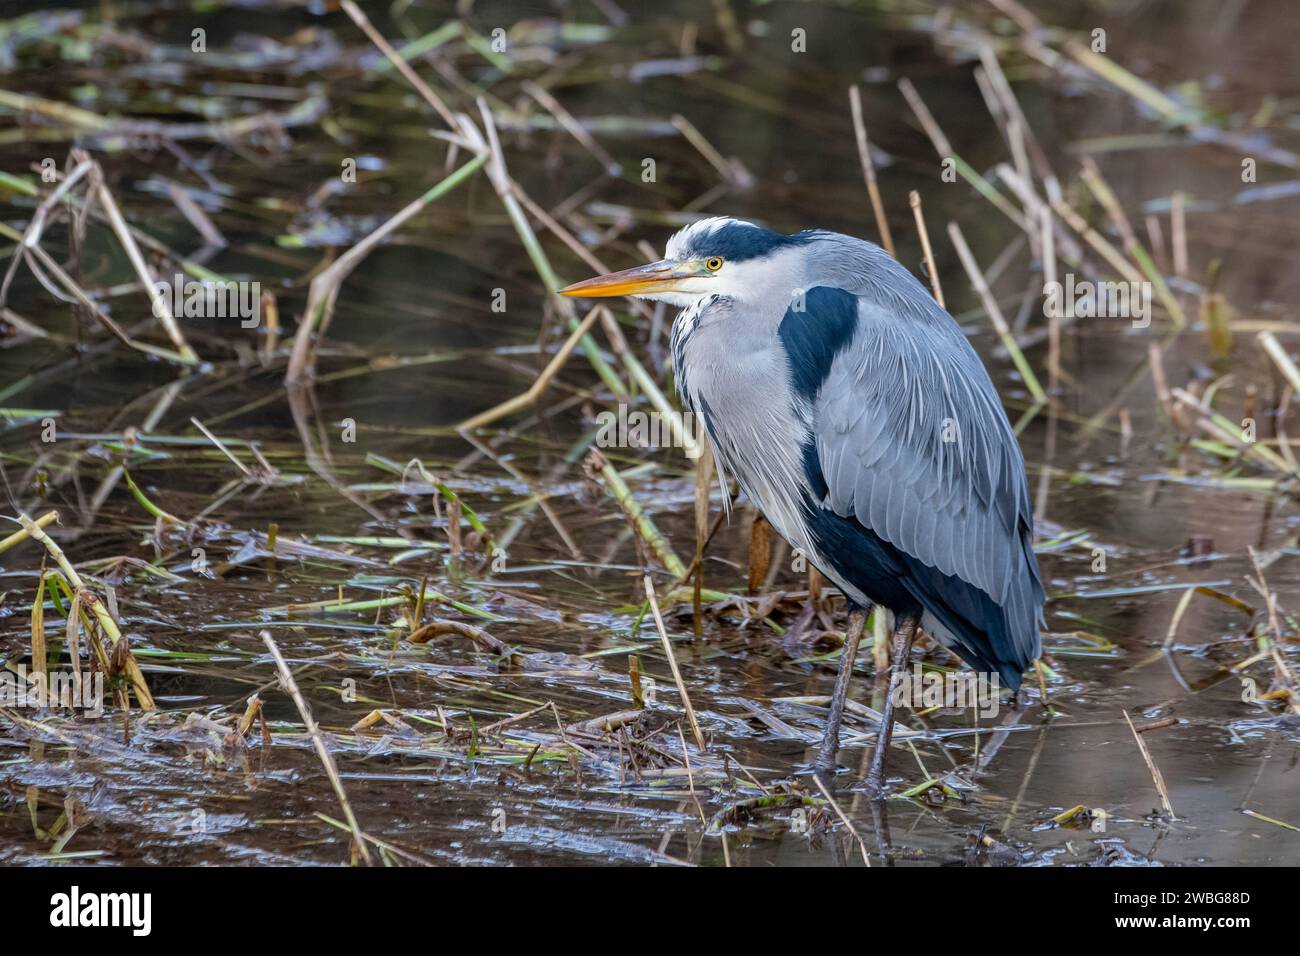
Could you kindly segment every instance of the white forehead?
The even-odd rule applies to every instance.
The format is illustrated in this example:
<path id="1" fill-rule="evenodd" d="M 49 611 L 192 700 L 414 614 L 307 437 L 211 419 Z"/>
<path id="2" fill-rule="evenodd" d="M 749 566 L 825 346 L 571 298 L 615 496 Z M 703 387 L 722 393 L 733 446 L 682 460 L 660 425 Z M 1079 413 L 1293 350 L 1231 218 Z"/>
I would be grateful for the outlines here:
<path id="1" fill-rule="evenodd" d="M 673 235 L 668 241 L 665 248 L 665 257 L 669 259 L 682 259 L 691 249 L 698 250 L 707 246 L 708 239 L 722 228 L 735 227 L 759 228 L 754 223 L 721 216 L 704 219 L 690 224 Z"/>

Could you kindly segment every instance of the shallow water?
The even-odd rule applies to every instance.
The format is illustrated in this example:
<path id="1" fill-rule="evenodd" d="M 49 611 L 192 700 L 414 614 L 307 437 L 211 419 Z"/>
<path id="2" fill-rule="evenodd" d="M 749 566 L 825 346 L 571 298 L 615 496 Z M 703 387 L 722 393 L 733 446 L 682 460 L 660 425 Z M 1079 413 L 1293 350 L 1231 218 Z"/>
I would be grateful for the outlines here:
<path id="1" fill-rule="evenodd" d="M 188 521 L 242 476 L 189 422 L 198 417 L 249 465 L 254 441 L 281 479 L 236 488 L 198 532 L 153 538 L 153 523 L 120 480 L 97 508 L 95 489 L 178 373 L 104 340 L 19 268 L 9 307 L 61 337 L 0 350 L 4 407 L 57 410 L 58 441 L 42 444 L 39 418 L 18 416 L 0 434 L 10 492 L 29 514 L 61 511 L 60 543 L 78 564 L 113 584 L 123 624 L 160 706 L 156 714 L 87 722 L 36 711 L 0 711 L 0 862 L 64 859 L 110 863 L 342 863 L 349 857 L 338 801 L 258 633 L 272 632 L 329 740 L 358 823 L 398 861 L 445 863 L 861 864 L 857 844 L 828 809 L 736 811 L 736 805 L 794 782 L 815 751 L 823 709 L 782 700 L 831 693 L 835 641 L 790 639 L 734 610 L 708 615 L 696 640 L 688 607 L 667 616 L 676 656 L 709 749 L 678 760 L 690 735 L 652 619 L 640 619 L 642 560 L 622 515 L 571 459 L 605 401 L 581 356 L 487 459 L 453 432 L 460 420 L 526 390 L 561 338 L 530 263 L 487 181 L 479 176 L 420 215 L 346 280 L 311 394 L 287 400 L 283 359 L 259 361 L 256 335 L 213 320 L 186 320 L 186 335 L 212 366 L 183 380 L 157 424 L 129 460 L 132 476 L 156 505 Z M 937 714 L 891 761 L 897 792 L 958 768 L 954 793 L 889 801 L 885 820 L 855 791 L 870 740 L 847 744 L 836 799 L 874 853 L 887 833 L 897 864 L 1282 864 L 1297 860 L 1296 832 L 1243 811 L 1300 826 L 1296 781 L 1300 720 L 1243 698 L 1243 681 L 1227 669 L 1255 653 L 1249 614 L 1205 595 L 1194 596 L 1167 655 L 1160 650 L 1187 586 L 1200 583 L 1261 609 L 1248 548 L 1261 552 L 1283 616 L 1283 654 L 1294 674 L 1299 517 L 1290 491 L 1218 482 L 1213 455 L 1179 445 L 1142 375 L 1153 333 L 1111 320 L 1081 320 L 1065 334 L 1059 415 L 1036 414 L 1021 433 L 1043 538 L 1086 532 L 1074 547 L 1045 549 L 1050 708 L 1031 679 L 1020 704 L 975 727 L 971 711 Z M 955 218 L 985 269 L 1020 233 L 964 184 L 947 184 L 893 82 L 911 76 L 960 154 L 981 171 L 1007 158 L 962 55 L 923 17 L 773 3 L 748 14 L 768 25 L 733 55 L 711 22 L 701 23 L 700 51 L 719 59 L 685 75 L 638 76 L 648 62 L 678 57 L 678 33 L 661 17 L 640 19 L 590 49 L 575 40 L 548 88 L 628 172 L 616 180 L 562 130 L 501 128 L 510 174 L 547 210 L 590 185 L 569 224 L 611 268 L 639 261 L 638 240 L 661 246 L 679 212 L 718 184 L 718 173 L 666 121 L 681 112 L 755 180 L 699 207 L 794 229 L 817 225 L 876 239 L 843 90 L 859 81 L 900 260 L 921 271 L 906 193 L 920 189 L 950 308 L 970 331 L 1016 422 L 1029 400 L 963 276 L 944 229 Z M 191 61 L 183 45 L 193 16 L 144 5 L 119 25 L 166 50 L 151 62 L 109 57 L 40 71 L 50 52 L 25 48 L 0 85 L 108 113 L 128 110 L 168 119 L 238 95 L 282 111 L 315 83 L 332 121 L 231 148 L 186 142 L 186 162 L 154 141 L 96 154 L 131 222 L 187 254 L 201 242 L 165 194 L 166 181 L 183 182 L 230 242 L 206 266 L 274 290 L 286 325 L 301 312 L 312 271 L 443 177 L 443 149 L 426 132 L 439 121 L 400 85 L 355 76 L 377 61 L 347 18 L 253 3 L 207 15 L 210 50 L 269 56 L 263 36 L 291 46 L 290 66 Z M 1074 75 L 1048 84 L 1007 71 L 1054 168 L 1070 177 L 1089 148 L 1138 227 L 1175 189 L 1189 193 L 1189 279 L 1179 293 L 1193 317 L 1208 262 L 1221 259 L 1218 287 L 1246 321 L 1294 323 L 1297 200 L 1242 201 L 1238 154 L 1177 135 L 1122 151 L 1102 138 L 1157 130 L 1123 95 Z M 1069 28 L 1109 27 L 1114 57 L 1160 85 L 1192 78 L 1213 115 L 1253 116 L 1265 95 L 1295 98 L 1293 57 L 1277 51 L 1286 5 L 1258 5 L 1235 20 L 1212 4 L 1143 4 L 1113 23 L 1081 7 L 1051 17 Z M 1230 359 L 1211 360 L 1202 330 L 1187 331 L 1164 357 L 1171 385 L 1228 375 L 1215 406 L 1239 420 L 1253 383 L 1261 416 L 1276 392 L 1270 368 L 1244 325 Z M 694 477 L 680 451 L 613 450 L 637 498 L 689 561 Z M 431 615 L 480 626 L 519 653 L 508 661 L 457 633 L 411 645 L 395 608 L 284 615 L 285 604 L 398 596 L 421 583 L 478 614 L 429 599 Z M 27 655 L 39 555 L 31 542 L 0 557 L 0 655 L 15 665 Z M 391 473 L 416 457 L 480 515 L 506 556 L 449 560 L 446 525 L 418 471 Z M 711 543 L 705 586 L 744 593 L 750 512 L 742 506 Z M 584 734 L 580 722 L 629 710 L 628 653 L 657 681 L 658 699 L 623 735 Z M 131 277 L 102 231 L 93 229 L 79 275 L 100 292 Z M 461 52 L 455 64 L 507 107 L 525 106 L 518 81 Z M 1009 320 L 1040 278 L 1022 249 L 995 288 Z M 10 137 L 3 168 L 15 173 L 68 146 Z M 265 701 L 270 747 L 255 726 L 244 744 L 225 737 L 255 690 Z M 1142 734 L 1169 790 L 1170 820 L 1123 714 L 1141 725 L 1177 721 Z M 346 157 L 363 157 L 361 183 L 312 203 Z M 172 570 L 172 580 L 83 564 L 124 555 Z M 123 323 L 149 316 L 139 289 L 104 297 Z M 590 269 L 545 233 L 546 251 L 566 281 Z M 881 690 L 863 653 L 853 698 L 878 708 Z M 654 363 L 643 318 L 622 314 L 635 348 Z M 21 231 L 32 204 L 10 197 L 0 218 Z M 1077 804 L 1106 811 L 1092 824 L 1051 820 Z M 414 36 L 434 29 L 448 10 L 411 12 Z M 77 832 L 69 841 L 45 832 L 69 806 Z M 795 61 L 785 37 L 806 28 L 812 50 Z M 1260 162 L 1260 184 L 1285 182 L 1295 173 Z M 774 588 L 805 587 L 784 558 Z M 396 722 L 349 729 L 376 708 Z M 498 12 L 477 8 L 474 24 L 487 35 Z M 64 621 L 50 604 L 46 628 L 53 643 Z M 658 182 L 640 182 L 643 159 L 656 159 Z M 67 228 L 57 225 L 47 247 L 65 253 Z M 275 523 L 281 549 L 270 559 L 264 536 Z M 847 731 L 869 734 L 872 722 L 850 714 Z M 380 546 L 336 540 L 363 536 L 400 539 Z M 196 547 L 217 575 L 194 573 Z M 1270 666 L 1245 670 L 1267 689 Z M 1233 476 L 1268 478 L 1248 461 Z M 1046 349 L 1027 350 L 1042 376 Z M 797 601 L 773 614 L 789 626 Z M 520 77 L 548 72 L 525 59 Z"/>

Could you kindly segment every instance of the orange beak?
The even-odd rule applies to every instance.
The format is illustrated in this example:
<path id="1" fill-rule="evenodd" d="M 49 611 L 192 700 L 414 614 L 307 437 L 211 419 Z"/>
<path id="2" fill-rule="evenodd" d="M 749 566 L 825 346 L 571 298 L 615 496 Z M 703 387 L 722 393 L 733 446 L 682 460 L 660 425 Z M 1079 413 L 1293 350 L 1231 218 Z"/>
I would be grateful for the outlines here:
<path id="1" fill-rule="evenodd" d="M 681 263 L 668 260 L 661 260 L 654 263 L 593 278 L 567 286 L 559 292 L 566 296 L 586 298 L 649 294 L 677 290 L 684 280 L 701 275 L 688 263 Z"/>

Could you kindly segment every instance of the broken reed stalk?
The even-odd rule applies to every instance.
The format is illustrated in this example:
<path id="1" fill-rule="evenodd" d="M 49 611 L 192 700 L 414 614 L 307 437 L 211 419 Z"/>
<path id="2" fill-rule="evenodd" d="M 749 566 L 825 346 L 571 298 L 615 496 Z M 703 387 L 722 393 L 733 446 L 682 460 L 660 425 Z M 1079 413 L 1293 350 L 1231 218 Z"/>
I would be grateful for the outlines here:
<path id="1" fill-rule="evenodd" d="M 484 100 L 480 97 L 478 104 L 484 125 L 483 135 L 467 121 L 461 125 L 463 132 L 483 150 L 483 156 L 488 159 L 486 172 L 533 265 L 549 294 L 554 296 L 564 284 L 560 281 L 524 212 L 515 193 L 518 187 L 510 180 L 492 114 Z M 627 398 L 628 390 L 621 379 L 605 360 L 589 332 L 581 340 L 585 356 L 595 372 L 617 397 Z M 572 302 L 561 297 L 557 301 L 557 306 L 572 330 L 579 325 Z"/>
<path id="2" fill-rule="evenodd" d="M 367 866 L 372 866 L 373 862 L 363 835 L 352 809 L 332 755 L 327 748 L 323 737 L 281 652 L 268 630 L 261 630 L 260 636 L 273 657 L 279 676 L 281 686 L 293 699 L 337 797 L 347 823 L 353 835 L 355 848 L 359 852 Z"/>
<path id="3" fill-rule="evenodd" d="M 607 175 L 618 176 L 623 168 L 550 92 L 532 80 L 524 80 L 521 85 L 521 89 L 545 109 L 552 114 L 558 123 L 603 166 Z"/>
<path id="4" fill-rule="evenodd" d="M 985 67 L 975 67 L 974 75 L 989 111 L 1009 148 L 1017 174 L 1024 182 L 1032 184 L 1033 180 L 1025 147 L 1026 137 L 1021 124 L 1014 115 L 1010 115 L 994 86 Z M 1038 201 L 1036 195 L 1032 198 L 1022 197 L 1022 207 L 1026 221 L 1032 224 L 1034 218 L 1033 213 Z M 1032 245 L 1036 244 L 1036 238 L 1032 230 L 1027 233 Z"/>
<path id="5" fill-rule="evenodd" d="M 586 317 L 570 334 L 568 338 L 529 388 L 524 392 L 466 420 L 458 428 L 467 432 L 482 427 L 530 406 L 540 398 L 554 377 L 567 362 L 581 340 L 587 334 L 605 306 L 597 306 L 589 311 Z"/>
<path id="6" fill-rule="evenodd" d="M 1175 277 L 1184 278 L 1188 270 L 1188 253 L 1185 211 L 1185 194 L 1179 190 L 1172 195 L 1170 209 L 1172 254 Z"/>
<path id="7" fill-rule="evenodd" d="M 877 675 L 888 674 L 890 669 L 891 639 L 891 624 L 889 620 L 889 614 L 883 606 L 876 604 L 870 614 L 869 623 L 872 635 L 872 645 L 873 665 Z"/>
<path id="8" fill-rule="evenodd" d="M 1055 247 L 1054 254 L 1076 268 L 1087 272 L 1091 275 L 1093 271 L 1083 259 L 1083 250 L 1068 231 L 1064 223 L 1058 226 L 1050 216 L 1050 204 L 1035 193 L 1032 185 L 1021 178 L 1017 172 L 1005 163 L 999 163 L 995 168 L 997 175 L 1026 207 L 1036 211 L 1034 222 L 1038 229 L 1043 229 L 1041 218 L 1045 209 L 1049 214 L 1047 221 L 1051 225 Z M 1059 188 L 1053 180 L 1047 184 L 1048 197 L 1059 195 Z"/>
<path id="9" fill-rule="evenodd" d="M 1149 253 L 1137 238 L 1119 201 L 1102 174 L 1098 165 L 1091 157 L 1085 157 L 1081 171 L 1081 178 L 1100 203 L 1123 240 L 1125 251 L 1138 265 L 1154 288 L 1156 294 L 1179 330 L 1187 325 L 1186 315 L 1177 300 L 1172 294 Z"/>
<path id="10" fill-rule="evenodd" d="M 193 365 L 199 362 L 198 356 L 185 340 L 165 294 L 158 289 L 142 254 L 101 174 L 98 178 L 97 198 L 140 280 L 151 300 L 153 311 L 175 347 L 182 362 L 188 365 Z"/>
<path id="11" fill-rule="evenodd" d="M 1148 363 L 1156 396 L 1171 423 L 1177 425 L 1172 396 L 1170 392 L 1163 364 L 1163 352 L 1159 343 L 1151 342 L 1148 348 Z"/>
<path id="12" fill-rule="evenodd" d="M 668 637 L 650 576 L 645 574 L 643 581 L 645 591 L 665 652 L 669 665 L 697 744 L 702 753 L 707 749 L 688 694 L 674 655 L 671 643 Z"/>
<path id="13" fill-rule="evenodd" d="M 1166 245 L 1161 221 L 1156 214 L 1147 214 L 1144 220 L 1147 233 L 1154 259 L 1164 272 L 1172 268 Z"/>
<path id="14" fill-rule="evenodd" d="M 1128 714 L 1124 710 L 1123 715 L 1132 733 L 1151 776 L 1166 812 L 1171 820 L 1176 818 L 1162 774 L 1152 758 L 1144 740 L 1137 730 Z"/>
<path id="15" fill-rule="evenodd" d="M 955 153 L 945 135 L 910 80 L 903 78 L 898 81 L 898 86 L 921 126 L 942 160 L 952 160 L 954 171 L 1023 231 L 1027 228 L 1024 216 L 982 175 Z"/>
<path id="16" fill-rule="evenodd" d="M 697 460 L 701 454 L 700 442 L 686 429 L 684 419 L 680 412 L 672 407 L 654 379 L 635 356 L 612 313 L 606 308 L 601 316 L 602 326 L 613 350 L 628 371 L 635 384 L 639 386 L 662 419 L 668 423 L 674 442 L 680 445 L 689 459 Z"/>
<path id="17" fill-rule="evenodd" d="M 511 190 L 527 212 L 549 232 L 557 238 L 597 274 L 602 274 L 612 271 L 566 228 L 528 196 L 512 178 Z M 625 302 L 631 309 L 651 323 L 653 328 L 656 312 L 645 303 L 632 297 Z M 641 245 L 650 250 L 646 261 L 655 261 L 661 257 L 643 240 Z"/>
<path id="18" fill-rule="evenodd" d="M 76 283 L 40 245 L 32 245 L 23 248 L 24 255 L 30 255 L 39 261 L 44 269 L 56 278 L 61 286 L 115 337 L 130 348 L 171 361 L 186 364 L 184 357 L 177 352 L 133 339 Z"/>
<path id="19" fill-rule="evenodd" d="M 1090 246 L 1120 275 L 1127 281 L 1134 283 L 1142 283 L 1142 276 L 1105 237 L 1088 225 L 1085 219 L 1067 204 L 1058 192 L 1049 196 L 1049 201 L 1053 210 Z"/>
<path id="20" fill-rule="evenodd" d="M 453 130 L 458 128 L 455 115 L 436 93 L 425 83 L 403 57 L 389 44 L 352 0 L 343 0 L 339 5 L 410 84 Z"/>
<path id="21" fill-rule="evenodd" d="M 1241 439 L 1236 432 L 1238 426 L 1223 416 L 1213 411 L 1194 396 L 1180 388 L 1172 388 L 1169 393 L 1174 402 L 1193 411 L 1202 430 L 1211 436 L 1231 446 L 1239 448 L 1245 455 L 1252 455 L 1272 469 L 1286 475 L 1296 474 L 1287 462 L 1265 445 L 1255 442 L 1247 442 Z"/>
<path id="22" fill-rule="evenodd" d="M 1057 279 L 1055 248 L 1055 237 L 1051 211 L 1046 205 L 1040 204 L 1037 208 L 1038 223 L 1040 231 L 1040 251 L 1045 291 L 1056 283 Z M 1048 355 L 1049 389 L 1055 389 L 1061 376 L 1061 324 L 1059 310 L 1051 309 L 1048 316 L 1048 331 L 1049 351 Z"/>
<path id="23" fill-rule="evenodd" d="M 1046 405 L 1048 398 L 1010 330 L 993 295 L 986 282 L 956 222 L 950 222 L 948 226 L 949 235 L 972 285 L 990 318 L 1004 347 L 1007 351 L 1036 403 Z"/>
<path id="24" fill-rule="evenodd" d="M 251 478 L 252 474 L 249 468 L 245 465 L 233 454 L 225 443 L 214 434 L 196 417 L 191 416 L 190 422 L 203 433 L 203 435 L 241 471 L 245 478 Z"/>
<path id="25" fill-rule="evenodd" d="M 1186 589 L 1181 597 L 1170 622 L 1162 647 L 1166 651 L 1170 648 L 1176 637 L 1179 626 L 1196 592 L 1197 588 L 1193 586 Z"/>
<path id="26" fill-rule="evenodd" d="M 173 361 L 191 365 L 198 363 L 198 357 L 187 344 L 164 295 L 157 289 L 133 234 L 105 183 L 101 166 L 80 150 L 74 149 L 71 155 L 78 163 L 40 203 L 19 243 L 22 257 L 39 277 L 39 272 L 31 261 L 33 257 L 73 296 L 114 335 L 130 347 Z M 114 232 L 152 303 L 153 311 L 178 350 L 174 352 L 134 341 L 115 323 L 45 251 L 40 244 L 48 213 L 66 194 L 69 205 L 75 204 L 71 187 L 89 175 L 85 198 L 75 202 L 78 210 L 93 209 L 97 201 L 102 216 Z M 0 304 L 4 301 L 20 257 L 15 253 L 0 289 Z M 36 197 L 39 191 L 20 190 Z M 6 177 L 6 184 L 11 185 L 12 177 Z"/>
<path id="27" fill-rule="evenodd" d="M 1052 210 L 1041 204 L 1037 209 L 1040 233 L 1039 245 L 1043 259 L 1043 289 L 1056 285 L 1056 231 L 1052 227 Z M 1048 316 L 1048 387 L 1054 389 L 1061 377 L 1061 317 L 1053 307 Z"/>
<path id="28" fill-rule="evenodd" d="M 770 525 L 762 514 L 755 510 L 750 529 L 749 558 L 749 566 L 747 586 L 747 594 L 756 595 L 767 579 L 771 558 L 771 530 Z"/>
<path id="29" fill-rule="evenodd" d="M 73 186 L 97 168 L 91 160 L 87 159 L 80 162 L 71 170 L 63 176 L 54 189 L 39 201 L 23 233 L 17 235 L 16 241 L 20 247 L 31 247 L 39 244 L 51 210 L 58 207 L 61 199 L 70 193 Z M 6 302 L 11 283 L 19 265 L 20 259 L 19 255 L 13 255 L 0 288 L 0 305 Z M 31 195 L 35 198 L 39 198 L 39 193 L 33 191 Z M 10 185 L 6 178 L 5 185 Z"/>
<path id="30" fill-rule="evenodd" d="M 913 190 L 909 192 L 909 204 L 912 208 L 919 237 L 933 294 L 940 307 L 946 307 L 941 287 L 937 269 L 922 209 L 922 201 L 918 191 Z"/>
<path id="31" fill-rule="evenodd" d="M 725 158 L 687 118 L 679 114 L 675 114 L 669 118 L 671 123 L 719 174 L 726 184 L 740 188 L 746 188 L 752 184 L 752 177 L 735 162 Z"/>
<path id="32" fill-rule="evenodd" d="M 986 79 L 991 90 L 1000 103 L 1007 121 L 1018 129 L 1022 147 L 1027 147 L 1028 157 L 1039 177 L 1051 186 L 1055 184 L 1056 178 L 1045 152 L 1039 143 L 1017 99 L 994 51 L 988 44 L 980 46 L 979 55 Z M 1008 138 L 1008 144 L 1015 153 L 1015 147 Z"/>
<path id="33" fill-rule="evenodd" d="M 48 574 L 42 567 L 31 611 L 31 674 L 42 674 L 46 673 L 48 656 L 44 630 L 44 605 Z"/>
<path id="34" fill-rule="evenodd" d="M 813 774 L 812 779 L 836 814 L 845 825 L 859 846 L 862 857 L 865 865 L 870 867 L 871 865 L 868 853 L 864 842 L 851 821 L 841 808 L 818 774 Z"/>
<path id="35" fill-rule="evenodd" d="M 25 524 L 22 529 L 0 540 L 0 554 L 31 537 L 31 533 Z M 49 511 L 31 523 L 38 528 L 43 528 L 58 520 L 58 511 Z"/>
<path id="36" fill-rule="evenodd" d="M 688 571 L 667 540 L 645 513 L 616 469 L 597 449 L 589 451 L 588 464 L 593 473 L 598 473 L 603 479 L 607 489 L 623 509 L 637 534 L 649 546 L 666 570 L 678 580 L 684 580 Z"/>
<path id="37" fill-rule="evenodd" d="M 340 285 L 372 250 L 407 221 L 465 181 L 488 162 L 488 156 L 481 153 L 448 175 L 351 248 L 312 279 L 302 321 L 296 333 L 285 379 L 289 385 L 304 380 L 314 366 L 314 353 L 318 351 L 332 317 L 335 302 Z M 313 336 L 316 340 L 316 348 L 312 348 Z"/>
<path id="38" fill-rule="evenodd" d="M 873 212 L 881 238 L 881 244 L 890 255 L 896 257 L 892 236 L 888 225 L 873 163 L 870 153 L 869 142 L 863 119 L 862 107 L 859 87 L 855 83 L 849 89 L 852 118 L 860 161 Z"/>
<path id="39" fill-rule="evenodd" d="M 1138 243 L 1137 237 L 1132 225 L 1113 191 L 1105 180 L 1095 159 L 1090 156 L 1084 156 L 1081 162 L 1080 178 L 1093 194 L 1103 208 L 1122 240 L 1124 251 L 1131 256 Z"/>
<path id="40" fill-rule="evenodd" d="M 167 260 L 175 261 L 182 270 L 196 279 L 224 283 L 230 280 L 198 263 L 182 257 L 163 243 L 128 223 L 128 230 L 138 243 Z M 0 185 L 17 193 L 38 200 L 41 194 L 36 185 L 21 177 L 17 177 L 0 170 Z M 75 194 L 70 194 L 65 198 L 68 204 L 79 212 L 88 212 L 97 219 L 107 219 L 102 211 Z M 0 100 L 3 100 L 4 91 L 0 91 Z M 9 236 L 18 241 L 21 237 Z"/>
<path id="41" fill-rule="evenodd" d="M 18 519 L 29 536 L 43 545 L 56 562 L 75 593 L 82 592 L 93 595 L 60 547 L 47 535 L 40 524 L 21 513 Z M 151 710 L 155 708 L 155 703 L 144 677 L 134 657 L 128 653 L 125 658 L 124 670 L 134 690 L 138 704 L 142 709 Z M 88 602 L 90 612 L 101 629 L 108 637 L 111 645 L 115 645 L 124 638 L 104 601 L 97 598 Z M 50 514 L 56 516 L 52 520 L 57 520 L 57 512 L 51 512 L 42 518 L 46 520 Z M 70 612 L 69 621 L 74 618 Z"/>
<path id="42" fill-rule="evenodd" d="M 713 459 L 711 448 L 706 442 L 703 446 L 703 454 L 696 460 L 694 509 L 695 531 L 695 552 L 692 564 L 694 585 L 692 598 L 694 631 L 697 638 L 702 637 L 703 627 L 702 593 L 703 587 L 703 557 L 709 538 L 709 502 L 711 482 L 713 471 Z"/>
<path id="43" fill-rule="evenodd" d="M 1272 332 L 1262 331 L 1257 334 L 1257 340 L 1264 351 L 1272 361 L 1290 385 L 1294 393 L 1300 394 L 1300 371 Z"/>

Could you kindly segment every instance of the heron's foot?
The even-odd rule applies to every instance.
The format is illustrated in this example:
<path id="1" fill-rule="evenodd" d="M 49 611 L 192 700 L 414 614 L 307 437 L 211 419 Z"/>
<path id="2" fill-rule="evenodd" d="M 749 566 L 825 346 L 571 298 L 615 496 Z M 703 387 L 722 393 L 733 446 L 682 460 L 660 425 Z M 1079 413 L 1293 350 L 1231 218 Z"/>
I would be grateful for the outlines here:
<path id="1" fill-rule="evenodd" d="M 835 777 L 847 769 L 836 762 L 833 755 L 828 756 L 823 752 L 811 763 L 805 766 L 801 772 L 815 777 L 828 786 Z"/>
<path id="2" fill-rule="evenodd" d="M 821 779 L 825 783 L 844 769 L 836 762 L 840 746 L 839 719 L 833 716 L 825 729 L 814 760 L 808 767 L 809 771 Z"/>
<path id="3" fill-rule="evenodd" d="M 888 795 L 885 781 L 881 773 L 874 767 L 865 778 L 851 788 L 852 791 L 866 794 L 872 800 L 884 800 Z"/>

